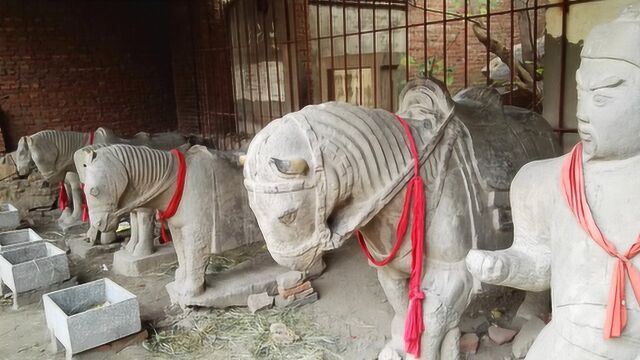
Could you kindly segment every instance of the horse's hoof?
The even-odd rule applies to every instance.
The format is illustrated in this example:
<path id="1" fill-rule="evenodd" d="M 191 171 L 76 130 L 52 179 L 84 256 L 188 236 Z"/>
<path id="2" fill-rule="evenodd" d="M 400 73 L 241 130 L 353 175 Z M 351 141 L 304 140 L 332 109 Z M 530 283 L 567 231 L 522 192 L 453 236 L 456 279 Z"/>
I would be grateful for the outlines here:
<path id="1" fill-rule="evenodd" d="M 378 360 L 402 360 L 402 358 L 391 346 L 387 345 L 383 349 L 379 354 L 378 356 Z"/>

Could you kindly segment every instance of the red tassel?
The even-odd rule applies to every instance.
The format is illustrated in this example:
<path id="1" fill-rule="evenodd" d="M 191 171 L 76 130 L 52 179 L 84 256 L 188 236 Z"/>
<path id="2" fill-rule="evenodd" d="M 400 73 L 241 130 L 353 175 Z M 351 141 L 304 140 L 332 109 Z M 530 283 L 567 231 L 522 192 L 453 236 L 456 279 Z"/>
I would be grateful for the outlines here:
<path id="1" fill-rule="evenodd" d="M 410 213 L 413 221 L 411 231 L 412 254 L 411 272 L 409 282 L 409 307 L 405 324 L 404 342 L 406 352 L 420 358 L 421 337 L 424 329 L 422 301 L 426 298 L 421 288 L 424 253 L 424 235 L 425 205 L 424 182 L 420 175 L 419 159 L 415 142 L 408 124 L 400 116 L 396 115 L 403 127 L 408 138 L 409 146 L 414 162 L 414 177 L 408 182 L 403 209 L 396 231 L 396 241 L 389 256 L 381 261 L 373 258 L 366 245 L 364 238 L 360 232 L 356 231 L 360 246 L 369 260 L 376 266 L 384 266 L 393 260 L 403 241 L 407 229 Z"/>
<path id="2" fill-rule="evenodd" d="M 87 222 L 89 221 L 88 204 L 86 200 L 86 196 L 84 192 L 84 184 L 80 183 L 82 198 L 82 221 L 86 223 Z"/>
<path id="3" fill-rule="evenodd" d="M 68 206 L 68 195 L 67 195 L 65 186 L 63 181 L 62 180 L 59 184 L 59 189 L 58 206 L 61 211 L 64 211 Z"/>
<path id="4" fill-rule="evenodd" d="M 162 243 L 165 244 L 171 241 L 169 236 L 165 228 L 165 221 L 175 215 L 181 201 L 184 187 L 186 172 L 186 163 L 184 155 L 176 149 L 170 151 L 177 157 L 179 165 L 178 168 L 178 173 L 176 183 L 176 189 L 167 207 L 164 211 L 158 210 L 158 219 L 160 220 L 161 238 Z"/>

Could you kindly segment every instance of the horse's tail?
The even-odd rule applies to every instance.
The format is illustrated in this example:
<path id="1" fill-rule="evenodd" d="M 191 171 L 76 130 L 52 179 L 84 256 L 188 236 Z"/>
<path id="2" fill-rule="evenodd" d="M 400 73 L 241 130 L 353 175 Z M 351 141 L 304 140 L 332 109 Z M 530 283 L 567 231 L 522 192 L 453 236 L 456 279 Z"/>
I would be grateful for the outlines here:
<path id="1" fill-rule="evenodd" d="M 437 119 L 443 121 L 453 112 L 454 102 L 446 89 L 445 85 L 437 79 L 417 77 L 407 83 L 401 92 L 399 98 L 398 114 L 406 114 L 407 118 L 418 119 L 424 119 L 424 116 L 436 116 Z"/>

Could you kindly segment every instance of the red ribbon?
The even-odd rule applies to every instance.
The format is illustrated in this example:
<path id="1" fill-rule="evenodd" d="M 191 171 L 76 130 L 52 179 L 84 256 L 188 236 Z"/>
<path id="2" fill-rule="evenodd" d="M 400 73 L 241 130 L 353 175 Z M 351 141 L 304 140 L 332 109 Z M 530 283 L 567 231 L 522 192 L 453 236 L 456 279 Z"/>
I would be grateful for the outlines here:
<path id="1" fill-rule="evenodd" d="M 183 194 L 186 171 L 186 163 L 184 155 L 174 148 L 171 152 L 178 160 L 179 164 L 176 185 L 176 189 L 167 207 L 164 211 L 158 210 L 158 218 L 160 222 L 161 235 L 162 243 L 165 244 L 171 241 L 165 229 L 165 224 L 166 220 L 174 216 L 179 206 Z"/>
<path id="2" fill-rule="evenodd" d="M 420 350 L 421 336 L 424 330 L 422 302 L 425 297 L 421 287 L 424 252 L 424 233 L 425 211 L 424 181 L 420 175 L 420 165 L 416 145 L 409 126 L 401 116 L 395 115 L 398 120 L 402 125 L 407 136 L 414 163 L 414 175 L 408 183 L 403 209 L 396 231 L 396 241 L 390 253 L 385 259 L 379 260 L 374 259 L 367 246 L 362 234 L 358 230 L 356 233 L 360 246 L 369 260 L 376 266 L 384 266 L 393 260 L 402 244 L 408 226 L 410 211 L 411 210 L 413 219 L 411 231 L 412 256 L 411 271 L 409 282 L 409 306 L 405 323 L 404 339 L 406 352 L 416 357 L 420 357 Z"/>
<path id="3" fill-rule="evenodd" d="M 582 151 L 582 144 L 578 143 L 564 162 L 561 171 L 561 188 L 567 204 L 584 230 L 603 250 L 616 259 L 616 263 L 612 277 L 608 300 L 607 311 L 604 328 L 604 339 L 620 336 L 627 323 L 627 312 L 625 302 L 625 274 L 628 275 L 636 299 L 640 304 L 640 273 L 629 260 L 640 253 L 640 234 L 636 241 L 624 255 L 619 255 L 615 247 L 602 233 L 595 222 L 588 203 L 584 189 L 584 181 Z"/>
<path id="4" fill-rule="evenodd" d="M 64 181 L 60 181 L 59 184 L 58 208 L 62 211 L 68 207 L 68 201 L 69 201 L 68 197 L 64 183 Z"/>

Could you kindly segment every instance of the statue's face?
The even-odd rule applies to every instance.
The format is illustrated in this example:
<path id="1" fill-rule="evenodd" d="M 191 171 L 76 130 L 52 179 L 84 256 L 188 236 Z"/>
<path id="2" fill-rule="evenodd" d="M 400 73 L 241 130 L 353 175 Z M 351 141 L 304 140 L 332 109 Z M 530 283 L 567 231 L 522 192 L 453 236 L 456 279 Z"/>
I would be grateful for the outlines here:
<path id="1" fill-rule="evenodd" d="M 583 59 L 576 75 L 577 82 L 578 102 L 577 107 L 578 129 L 585 153 L 590 158 L 623 159 L 640 154 L 640 142 L 637 137 L 640 132 L 640 68 L 624 61 L 604 59 Z"/>
<path id="2" fill-rule="evenodd" d="M 16 154 L 16 164 L 18 175 L 23 176 L 28 175 L 31 170 L 32 166 L 36 166 L 35 165 L 32 160 L 29 150 L 27 142 L 26 137 L 21 137 L 19 140 L 17 149 Z"/>

